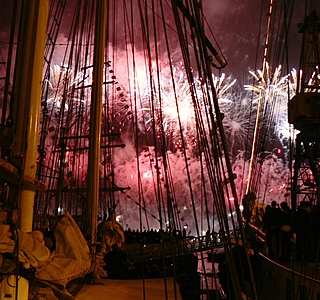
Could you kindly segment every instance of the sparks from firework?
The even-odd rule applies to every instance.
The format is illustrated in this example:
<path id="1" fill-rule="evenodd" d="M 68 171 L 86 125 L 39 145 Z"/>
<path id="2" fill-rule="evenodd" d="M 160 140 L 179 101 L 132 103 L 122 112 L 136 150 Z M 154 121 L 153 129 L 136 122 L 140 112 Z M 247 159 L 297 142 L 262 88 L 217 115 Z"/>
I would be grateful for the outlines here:
<path id="1" fill-rule="evenodd" d="M 136 102 L 138 115 L 137 117 L 140 131 L 146 133 L 155 129 L 158 139 L 163 133 L 167 138 L 171 138 L 176 148 L 181 148 L 181 133 L 188 147 L 197 145 L 196 110 L 200 111 L 203 118 L 207 113 L 207 109 L 202 98 L 206 91 L 199 77 L 194 73 L 194 81 L 191 87 L 188 82 L 186 72 L 182 64 L 175 65 L 172 63 L 159 63 L 160 69 L 158 73 L 154 63 L 150 72 L 146 72 L 146 69 L 142 68 L 135 71 L 135 78 L 131 77 L 131 81 L 130 86 L 135 87 L 130 91 L 126 91 L 126 99 L 134 99 L 133 95 L 136 94 L 138 99 Z M 237 80 L 230 81 L 229 77 L 227 81 L 224 74 L 220 77 L 212 76 L 220 103 L 232 103 L 230 90 Z M 127 102 L 123 98 L 116 101 L 113 106 L 114 114 L 122 125 L 126 124 L 124 118 L 132 119 L 135 104 Z M 197 101 L 197 107 L 196 109 L 193 100 Z"/>
<path id="2" fill-rule="evenodd" d="M 185 75 L 184 67 L 180 66 L 174 69 L 174 73 L 176 77 L 178 102 L 173 92 L 173 86 L 169 82 L 172 75 L 161 72 L 160 93 L 159 91 L 158 84 L 154 83 L 153 88 L 157 105 L 157 110 L 161 109 L 159 102 L 160 95 L 164 107 L 162 112 L 163 116 L 162 125 L 166 132 L 178 131 L 179 128 L 175 120 L 178 116 L 176 106 L 177 102 L 180 109 L 183 109 L 183 117 L 190 116 L 187 118 L 182 118 L 182 123 L 190 135 L 191 130 L 195 130 L 194 125 L 190 120 L 194 120 L 194 112 L 192 104 L 192 99 Z M 246 126 L 246 117 L 248 113 L 249 101 L 251 101 L 247 96 L 243 97 L 241 96 L 235 97 L 231 90 L 236 81 L 222 75 L 221 78 L 213 77 L 219 98 L 219 102 L 224 110 L 225 116 L 224 123 L 226 127 L 228 136 L 229 131 L 233 132 L 239 139 L 244 133 L 244 129 Z M 134 199 L 138 199 L 138 188 L 135 194 L 135 183 L 137 171 L 135 170 L 136 160 L 134 159 L 118 166 L 115 168 L 120 172 L 116 172 L 118 182 L 122 182 L 131 187 L 130 195 Z M 174 168 L 174 178 L 181 178 L 178 191 L 176 191 L 177 197 L 176 202 L 179 203 L 179 207 L 189 207 L 190 205 L 186 199 L 184 177 L 183 158 L 170 153 L 170 164 L 177 166 L 181 164 L 181 168 Z M 113 118 L 117 118 L 125 112 L 125 118 L 132 118 L 132 104 L 128 102 L 130 98 L 130 91 L 119 85 L 112 85 L 110 88 L 117 90 L 116 97 L 112 98 L 118 108 L 121 107 L 122 111 L 118 116 L 114 115 Z M 136 89 L 140 91 L 140 98 L 143 98 L 142 105 L 139 105 L 140 121 L 144 115 L 144 125 L 149 125 L 153 120 L 150 114 L 150 89 L 147 83 L 139 79 L 139 87 Z M 144 153 L 141 153 L 139 160 L 140 167 L 144 164 L 142 176 L 147 204 L 148 209 L 155 207 L 153 201 L 154 195 L 148 196 L 153 189 L 153 182 L 151 178 L 150 164 L 149 159 L 140 159 Z M 70 173 L 79 167 L 84 181 L 87 167 L 86 161 L 80 161 L 78 157 L 71 158 L 67 152 L 66 160 L 79 160 L 79 162 L 73 165 L 73 169 L 71 169 L 72 163 L 66 164 L 66 171 L 70 174 L 74 174 L 75 181 L 80 179 L 76 177 L 76 173 Z M 134 209 L 127 214 L 126 222 L 133 226 L 135 217 Z M 201 186 L 201 177 L 195 177 L 193 181 L 196 187 Z M 191 211 L 184 208 L 183 213 L 185 218 L 191 218 Z M 199 163 L 195 159 L 192 164 L 194 170 L 199 170 Z M 196 83 L 197 87 L 196 92 L 202 93 L 200 79 Z M 241 109 L 236 109 L 232 108 L 236 102 Z M 132 170 L 129 181 L 128 178 L 128 170 Z M 158 228 L 158 223 L 153 225 Z M 233 145 L 236 147 L 242 147 L 238 145 Z M 127 206 L 126 210 L 131 210 Z M 200 212 L 200 207 L 197 206 Z"/>
<path id="3" fill-rule="evenodd" d="M 257 83 L 256 85 L 244 85 L 245 89 L 253 92 L 253 101 L 257 102 L 260 96 L 263 99 L 264 107 L 268 109 L 268 116 L 274 120 L 275 126 L 275 131 L 281 139 L 289 138 L 290 134 L 289 125 L 287 119 L 287 106 L 288 100 L 292 98 L 295 93 L 296 81 L 296 73 L 294 69 L 291 73 L 292 79 L 290 81 L 290 74 L 282 76 L 282 69 L 281 65 L 277 67 L 273 73 L 268 64 L 266 64 L 266 70 L 264 75 L 261 70 L 255 71 L 257 72 L 250 71 L 250 73 Z"/>
<path id="4" fill-rule="evenodd" d="M 162 189 L 161 195 L 166 195 L 166 189 L 164 185 L 159 186 L 155 184 L 154 178 L 157 177 L 157 171 L 161 176 L 165 176 L 163 161 L 162 157 L 157 157 L 153 148 L 149 146 L 149 149 L 141 153 L 138 160 L 141 177 L 139 180 L 136 158 L 124 159 L 126 156 L 123 152 L 127 153 L 127 149 L 119 149 L 119 156 L 123 159 L 122 163 L 115 164 L 115 174 L 116 182 L 130 186 L 130 201 L 128 196 L 122 195 L 124 199 L 119 201 L 119 211 L 122 211 L 125 222 L 134 228 L 139 228 L 139 218 L 136 217 L 139 210 L 135 203 L 139 197 L 143 197 L 144 206 L 148 212 L 147 217 L 151 228 L 160 228 L 157 219 L 151 217 L 152 214 L 158 216 L 156 202 L 157 196 L 155 191 L 156 187 Z M 288 170 L 281 160 L 274 154 L 265 158 L 261 172 L 261 187 L 257 194 L 259 202 L 265 204 L 270 204 L 273 199 L 283 199 L 286 192 L 287 177 L 289 174 Z M 186 175 L 184 157 L 178 153 L 173 153 L 169 151 L 166 164 L 175 167 L 171 168 L 171 177 L 174 178 L 175 185 L 174 189 L 175 201 L 180 212 L 180 217 L 186 220 L 190 227 L 194 230 L 194 219 Z M 199 172 L 200 166 L 200 160 L 190 152 L 188 152 L 188 162 L 194 196 L 196 200 L 196 213 L 199 220 L 204 218 L 205 208 L 202 206 L 204 202 L 199 200 L 204 198 L 202 194 L 205 182 Z M 247 171 L 249 164 L 241 151 L 238 156 L 234 161 L 232 166 L 233 172 L 236 176 L 236 184 L 238 195 L 243 195 L 244 189 L 243 182 L 245 182 Z M 213 195 L 210 191 L 210 187 L 207 186 L 205 198 L 209 207 L 213 207 Z M 209 210 L 210 220 L 214 219 L 214 212 Z M 155 163 L 156 159 L 158 164 L 158 168 L 155 168 Z M 141 179 L 141 190 L 139 190 L 139 183 Z M 218 226 L 215 222 L 214 226 Z"/>
<path id="5" fill-rule="evenodd" d="M 46 96 L 46 101 L 44 101 L 43 118 L 44 122 L 47 126 L 46 130 L 47 134 L 45 143 L 42 150 L 45 154 L 42 163 L 45 167 L 42 172 L 49 172 L 51 169 L 55 171 L 63 168 L 66 175 L 66 182 L 70 181 L 70 178 L 74 179 L 73 175 L 77 174 L 77 181 L 81 177 L 85 178 L 84 173 L 86 170 L 86 165 L 80 157 L 78 153 L 74 152 L 74 148 L 82 148 L 86 147 L 86 140 L 72 138 L 67 141 L 64 139 L 66 136 L 73 137 L 77 134 L 84 135 L 88 133 L 88 117 L 87 110 L 88 108 L 80 91 L 76 89 L 80 84 L 85 84 L 88 78 L 84 80 L 84 74 L 81 72 L 76 72 L 73 68 L 66 66 L 53 65 L 50 69 L 50 76 L 45 81 L 48 88 L 48 92 Z M 65 152 L 64 161 L 60 163 L 59 158 L 63 150 Z M 49 176 L 45 175 L 42 181 L 47 181 Z M 50 186 L 55 183 L 49 182 Z"/>
<path id="6" fill-rule="evenodd" d="M 176 85 L 177 95 L 174 94 L 173 85 L 168 64 L 163 65 L 161 71 L 160 81 L 153 84 L 153 93 L 155 100 L 155 112 L 152 116 L 150 105 L 150 97 L 151 89 L 146 80 L 142 80 L 142 72 L 137 72 L 139 76 L 137 81 L 139 85 L 136 89 L 141 91 L 139 105 L 140 121 L 143 121 L 141 127 L 147 131 L 151 130 L 153 119 L 155 119 L 158 138 L 163 130 L 167 136 L 172 135 L 175 141 L 176 148 L 178 147 L 180 139 L 180 133 L 183 132 L 189 144 L 196 142 L 195 138 L 196 134 L 194 111 L 190 89 L 188 84 L 183 66 L 181 64 L 173 68 L 173 73 Z M 249 116 L 252 112 L 251 99 L 246 95 L 242 96 L 237 92 L 230 91 L 236 81 L 231 78 L 226 78 L 224 73 L 219 77 L 213 76 L 213 80 L 218 96 L 221 110 L 225 115 L 223 122 L 229 143 L 231 152 L 244 149 L 245 136 L 247 132 Z M 128 105 L 128 100 L 130 97 L 130 90 L 129 92 L 119 85 L 112 85 L 117 92 L 117 96 L 113 98 L 114 107 L 117 107 L 117 111 L 110 119 L 113 124 L 116 124 L 111 119 L 117 119 L 121 132 L 121 126 L 124 126 L 127 120 L 133 117 L 131 108 L 133 104 Z M 52 90 L 57 91 L 59 86 L 63 87 L 63 84 L 58 84 L 62 78 L 68 76 L 66 69 L 58 66 L 54 66 L 52 74 L 53 81 L 50 84 Z M 262 81 L 266 83 L 261 87 L 265 89 L 265 85 L 270 82 L 276 88 L 284 85 L 286 78 L 279 78 L 281 67 L 278 67 L 272 80 L 267 79 Z M 201 99 L 201 79 L 195 81 L 197 97 Z M 177 118 L 180 117 L 183 129 L 180 130 Z M 75 84 L 75 80 L 71 81 L 70 87 Z M 58 98 L 61 98 L 62 92 L 58 92 Z M 256 78 L 260 78 L 255 73 L 251 72 Z M 115 129 L 115 125 L 110 128 L 111 131 Z M 271 74 L 269 68 L 267 73 Z M 285 95 L 282 90 L 280 94 Z M 162 123 L 159 117 L 162 116 Z M 179 115 L 177 111 L 178 104 Z M 253 103 L 257 100 L 254 98 Z M 56 103 L 60 103 L 59 99 Z"/>
<path id="7" fill-rule="evenodd" d="M 250 111 L 249 98 L 244 95 L 240 90 L 234 91 L 233 87 L 235 86 L 236 80 L 229 76 L 227 79 L 224 73 L 219 77 L 213 75 L 213 80 L 214 86 L 216 90 L 219 103 L 220 109 L 224 116 L 223 119 L 223 124 L 224 128 L 227 133 L 227 137 L 229 148 L 230 153 L 233 153 L 234 148 L 237 144 L 238 149 L 244 149 L 244 146 L 246 131 L 248 127 Z"/>
<path id="8" fill-rule="evenodd" d="M 234 94 L 231 101 L 220 105 L 221 111 L 224 115 L 223 121 L 223 125 L 226 133 L 226 138 L 228 142 L 229 151 L 232 156 L 237 153 L 237 151 L 246 149 L 246 143 L 249 142 L 248 137 L 248 132 L 252 132 L 252 113 L 256 110 L 256 106 L 252 104 L 249 96 L 244 92 L 240 93 Z"/>
<path id="9" fill-rule="evenodd" d="M 232 100 L 232 93 L 230 93 L 230 89 L 234 86 L 237 80 L 235 79 L 232 80 L 231 77 L 230 77 L 226 79 L 226 77 L 225 73 L 222 73 L 220 77 L 212 75 L 213 76 L 213 80 L 214 86 L 216 90 L 218 99 L 219 99 L 219 103 L 227 102 L 231 102 Z"/>
<path id="10" fill-rule="evenodd" d="M 150 72 L 151 80 L 146 81 L 136 80 L 139 84 L 140 98 L 138 102 L 138 111 L 140 114 L 141 125 L 141 130 L 147 132 L 155 128 L 157 137 L 160 138 L 163 133 L 168 137 L 172 137 L 176 146 L 180 139 L 182 131 L 188 143 L 195 139 L 196 135 L 194 106 L 192 102 L 192 97 L 186 74 L 182 65 L 178 66 L 172 66 L 172 70 L 169 64 L 160 64 L 160 69 L 159 73 L 155 67 Z M 178 125 L 180 121 L 182 128 Z M 197 81 L 195 84 L 199 84 Z"/>
<path id="11" fill-rule="evenodd" d="M 261 91 L 262 91 L 262 97 L 267 101 L 271 102 L 280 99 L 281 107 L 282 109 L 287 103 L 289 96 L 289 100 L 295 93 L 295 82 L 291 82 L 289 79 L 290 75 L 281 76 L 282 69 L 281 65 L 277 67 L 273 74 L 268 64 L 266 64 L 266 74 L 262 74 L 261 70 L 255 71 L 257 72 L 250 71 L 250 73 L 257 83 L 257 85 L 244 85 L 245 89 L 254 92 L 254 99 L 257 101 Z M 293 78 L 295 73 L 293 70 L 292 74 Z"/>
<path id="12" fill-rule="evenodd" d="M 58 109 L 60 109 L 63 105 L 64 99 L 66 100 L 71 97 L 73 100 L 80 101 L 80 99 L 73 97 L 72 92 L 72 88 L 77 85 L 81 81 L 83 77 L 83 73 L 80 72 L 76 74 L 74 73 L 73 69 L 67 66 L 62 66 L 54 65 L 50 70 L 50 78 L 45 80 L 48 84 L 49 88 L 49 94 L 46 102 L 50 103 Z M 64 109 L 68 111 L 68 105 L 67 100 L 64 105 Z"/>
<path id="13" fill-rule="evenodd" d="M 129 193 L 134 202 L 128 204 L 128 201 L 120 201 L 119 206 L 119 210 L 126 211 L 126 222 L 134 227 L 139 226 L 138 219 L 134 217 L 138 208 L 134 203 L 139 197 L 143 197 L 143 202 L 148 212 L 149 223 L 152 228 L 159 228 L 159 222 L 150 215 L 158 216 L 157 203 L 154 199 L 157 199 L 157 189 L 160 189 L 162 197 L 166 197 L 167 193 L 166 181 L 161 179 L 165 177 L 167 172 L 164 163 L 163 158 L 158 156 L 153 147 L 147 147 L 139 156 L 139 171 L 136 162 L 136 158 L 129 159 L 125 159 L 120 163 L 115 166 L 115 177 L 118 182 L 126 182 L 131 188 Z M 194 231 L 193 220 L 193 214 L 187 176 L 185 168 L 185 158 L 179 152 L 175 153 L 168 151 L 166 160 L 166 164 L 171 165 L 171 177 L 174 178 L 174 201 L 178 210 L 179 218 L 185 218 Z M 188 158 L 189 172 L 191 179 L 191 184 L 193 187 L 195 199 L 201 199 L 203 190 L 203 179 L 199 171 L 201 162 L 198 158 L 193 155 L 191 151 L 186 150 Z M 209 205 L 207 206 L 212 207 L 213 196 L 208 185 L 206 191 Z M 127 156 L 123 152 L 128 153 L 127 149 L 118 149 L 119 153 L 119 158 L 123 158 Z M 200 203 L 196 203 L 198 218 L 203 210 L 200 207 Z M 161 185 L 156 184 L 154 179 L 160 176 L 160 179 Z M 141 181 L 140 189 L 138 182 Z"/>
<path id="14" fill-rule="evenodd" d="M 243 88 L 239 84 L 235 85 L 236 81 L 230 76 L 226 78 L 223 73 L 220 77 L 214 77 L 214 83 L 218 93 L 220 110 L 223 114 L 223 124 L 230 154 L 234 157 L 237 155 L 238 151 L 244 150 L 246 142 L 248 142 L 248 131 L 252 129 L 251 115 L 256 109 L 256 103 L 250 96 L 247 91 L 243 91 Z"/>

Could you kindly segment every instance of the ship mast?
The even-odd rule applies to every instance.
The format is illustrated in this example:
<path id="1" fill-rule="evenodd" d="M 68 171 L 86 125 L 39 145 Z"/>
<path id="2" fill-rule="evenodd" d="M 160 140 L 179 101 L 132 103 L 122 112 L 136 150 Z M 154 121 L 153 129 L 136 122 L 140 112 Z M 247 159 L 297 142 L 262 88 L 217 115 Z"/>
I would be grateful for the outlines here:
<path id="1" fill-rule="evenodd" d="M 12 109 L 9 113 L 6 126 L 1 129 L 1 137 L 3 149 L 11 150 L 9 160 L 0 159 L 0 174 L 5 178 L 9 187 L 13 186 L 16 191 L 20 218 L 17 226 L 24 232 L 31 232 L 33 225 L 35 191 L 45 191 L 45 185 L 36 179 L 38 147 L 38 130 L 40 114 L 42 83 L 43 60 L 46 41 L 46 35 L 49 7 L 49 0 L 29 0 L 27 1 L 22 1 L 19 33 L 17 51 L 15 63 L 15 70 L 12 94 L 10 104 Z M 6 290 L 13 291 L 15 295 L 15 299 L 28 299 L 29 282 L 24 277 L 19 277 L 15 286 L 9 285 L 9 279 L 4 280 L 0 288 L 3 293 Z M 12 297 L 12 294 L 0 293 L 5 297 Z M 8 88 L 10 78 L 8 74 L 6 88 Z M 22 284 L 18 287 L 18 281 Z M 9 143 L 4 143 L 4 141 L 9 141 Z M 11 63 L 7 68 L 10 69 Z"/>
<path id="2" fill-rule="evenodd" d="M 90 122 L 89 145 L 89 155 L 88 184 L 87 201 L 88 205 L 87 214 L 88 215 L 86 228 L 88 234 L 90 230 L 90 239 L 92 247 L 95 245 L 97 237 L 97 226 L 99 191 L 99 180 L 100 176 L 99 172 L 100 164 L 100 149 L 101 133 L 102 111 L 103 75 L 106 32 L 107 18 L 107 0 L 98 0 L 96 3 L 96 12 L 95 35 L 94 47 L 93 70 L 92 96 L 91 99 Z"/>
<path id="3" fill-rule="evenodd" d="M 43 61 L 46 38 L 46 34 L 49 4 L 48 0 L 32 0 L 23 2 L 21 21 L 17 51 L 15 75 L 15 80 L 13 86 L 13 99 L 14 105 L 12 118 L 15 137 L 15 143 L 12 152 L 12 158 L 15 165 L 21 172 L 22 178 L 26 179 L 25 183 L 29 182 L 31 184 L 22 184 L 22 189 L 20 195 L 20 203 L 19 205 L 21 213 L 20 222 L 20 230 L 27 232 L 32 231 L 33 219 L 33 212 L 35 192 L 38 187 L 35 179 L 36 171 L 38 136 L 38 127 L 40 115 L 42 84 Z"/>

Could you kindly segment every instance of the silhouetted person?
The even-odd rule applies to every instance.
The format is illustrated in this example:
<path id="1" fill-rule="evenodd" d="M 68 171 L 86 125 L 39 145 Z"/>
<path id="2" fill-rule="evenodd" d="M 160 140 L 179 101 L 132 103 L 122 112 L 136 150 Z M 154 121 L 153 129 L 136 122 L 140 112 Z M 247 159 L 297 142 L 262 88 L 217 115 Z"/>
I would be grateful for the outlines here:
<path id="1" fill-rule="evenodd" d="M 266 237 L 268 250 L 268 254 L 271 256 L 278 255 L 279 253 L 280 236 L 281 218 L 281 212 L 277 205 L 276 201 L 273 200 L 271 203 L 271 206 L 267 206 L 266 209 L 263 219 L 264 226 L 266 233 Z"/>
<path id="2" fill-rule="evenodd" d="M 108 278 L 113 279 L 124 279 L 128 278 L 128 266 L 127 257 L 124 251 L 121 249 L 115 244 L 112 247 L 112 251 L 109 251 L 104 257 L 105 267 L 103 268 L 107 271 L 108 277 Z"/>
<path id="3" fill-rule="evenodd" d="M 320 205 L 318 204 L 317 204 L 312 207 L 311 216 L 310 226 L 311 240 L 311 259 L 315 259 L 319 248 L 320 227 Z"/>
<path id="4" fill-rule="evenodd" d="M 298 261 L 305 260 L 309 259 L 310 249 L 310 234 L 309 230 L 310 226 L 311 206 L 310 202 L 302 201 L 299 206 L 297 210 L 294 214 L 293 227 L 294 232 L 296 235 L 296 260 Z"/>
<path id="5" fill-rule="evenodd" d="M 186 238 L 187 232 L 186 233 L 186 229 L 184 226 L 182 233 L 183 238 Z"/>
<path id="6" fill-rule="evenodd" d="M 206 246 L 209 246 L 210 242 L 210 232 L 209 228 L 206 232 L 205 240 L 206 242 Z"/>
<path id="7" fill-rule="evenodd" d="M 281 254 L 281 260 L 284 261 L 290 261 L 291 255 L 291 250 L 292 230 L 291 224 L 292 222 L 291 210 L 290 208 L 286 202 L 282 202 L 280 205 L 281 209 L 281 228 L 280 232 Z"/>

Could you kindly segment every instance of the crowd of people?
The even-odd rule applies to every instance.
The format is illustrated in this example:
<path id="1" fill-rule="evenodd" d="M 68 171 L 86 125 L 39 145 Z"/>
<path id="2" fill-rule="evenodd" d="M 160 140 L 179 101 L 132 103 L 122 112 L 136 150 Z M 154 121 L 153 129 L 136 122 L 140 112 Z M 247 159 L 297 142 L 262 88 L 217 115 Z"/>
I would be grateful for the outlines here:
<path id="1" fill-rule="evenodd" d="M 286 202 L 281 202 L 280 205 L 275 201 L 271 201 L 271 205 L 267 205 L 265 211 L 263 218 L 264 230 L 266 234 L 267 254 L 272 257 L 279 257 L 283 261 L 289 261 L 292 259 L 299 261 L 309 261 L 314 259 L 317 253 L 320 230 L 320 206 L 316 205 L 312 205 L 309 201 L 302 201 L 294 212 Z"/>
<path id="2" fill-rule="evenodd" d="M 320 205 L 313 205 L 308 201 L 304 201 L 300 202 L 296 210 L 293 212 L 287 202 L 281 202 L 279 205 L 276 201 L 272 201 L 271 204 L 266 206 L 263 218 L 263 229 L 266 234 L 266 246 L 267 254 L 271 257 L 278 257 L 283 261 L 290 261 L 291 259 L 308 261 L 314 259 L 317 253 L 320 231 Z M 172 239 L 172 237 L 183 238 L 187 238 L 187 229 L 170 231 L 168 230 L 157 230 L 153 229 L 141 231 L 127 228 L 124 232 L 126 244 L 140 243 L 147 244 L 161 243 L 162 241 Z M 218 237 L 218 233 L 207 231 L 204 242 L 206 246 L 211 245 Z"/>
<path id="3" fill-rule="evenodd" d="M 176 230 L 172 231 L 166 230 L 157 230 L 153 229 L 140 231 L 138 230 L 132 230 L 129 228 L 124 231 L 124 233 L 126 244 L 132 244 L 136 243 L 151 244 L 160 243 L 162 240 L 171 239 L 172 237 L 185 238 L 187 237 L 187 233 L 185 227 L 182 231 L 180 230 Z"/>
<path id="4" fill-rule="evenodd" d="M 163 241 L 170 240 L 174 237 L 179 239 L 192 238 L 194 237 L 190 235 L 190 229 L 189 231 L 186 225 L 182 230 L 164 230 L 158 229 L 160 230 L 153 229 L 140 231 L 138 230 L 132 230 L 128 228 L 124 231 L 125 243 L 128 244 L 142 243 L 143 244 L 155 244 L 160 243 Z M 216 232 L 207 230 L 204 237 L 202 241 L 203 243 L 202 247 L 207 247 L 217 245 L 217 241 L 219 240 L 218 233 Z"/>

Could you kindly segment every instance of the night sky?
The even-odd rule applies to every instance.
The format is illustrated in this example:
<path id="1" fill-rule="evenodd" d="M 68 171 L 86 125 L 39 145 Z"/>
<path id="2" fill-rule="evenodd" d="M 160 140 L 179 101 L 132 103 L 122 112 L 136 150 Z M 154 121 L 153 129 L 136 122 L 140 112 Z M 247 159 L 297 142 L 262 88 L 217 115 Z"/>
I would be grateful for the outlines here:
<path id="1" fill-rule="evenodd" d="M 211 8 L 205 10 L 206 16 L 210 22 L 212 30 L 228 62 L 224 72 L 233 74 L 239 80 L 248 73 L 248 69 L 260 69 L 262 65 L 264 45 L 265 46 L 267 27 L 267 17 L 270 1 L 258 1 L 252 0 L 235 2 L 231 0 L 219 0 L 215 1 L 205 0 L 203 6 L 207 5 Z M 294 4 L 291 25 L 289 33 L 288 43 L 290 51 L 289 54 L 289 70 L 293 67 L 297 68 L 300 54 L 300 46 L 302 35 L 298 33 L 297 23 L 302 22 L 304 12 L 303 5 L 304 1 L 290 1 Z M 274 1 L 273 12 L 274 19 L 271 30 L 272 33 L 276 33 L 278 28 L 283 25 L 283 16 L 278 12 L 282 10 L 282 1 Z M 272 52 L 274 46 L 271 41 L 270 46 L 270 52 Z M 274 38 L 274 35 L 269 38 Z M 271 61 L 272 57 L 268 60 Z"/>
<path id="2" fill-rule="evenodd" d="M 223 71 L 227 74 L 231 74 L 239 80 L 246 78 L 249 69 L 257 69 L 261 68 L 267 23 L 267 16 L 269 9 L 269 1 L 261 1 L 251 0 L 243 1 L 223 0 L 204 0 L 203 5 L 206 18 L 209 24 L 215 39 L 219 45 L 217 45 L 208 29 L 206 32 L 209 39 L 218 50 L 220 46 L 223 56 L 227 59 L 228 64 Z M 289 1 L 294 3 L 291 26 L 289 34 L 289 70 L 293 67 L 297 68 L 299 59 L 301 35 L 297 33 L 297 23 L 302 21 L 304 12 L 303 5 L 305 1 Z M 0 0 L 0 43 L 1 47 L 0 58 L 0 62 L 7 61 L 6 52 L 2 48 L 6 47 L 9 40 L 9 33 L 11 17 L 12 0 Z M 276 31 L 277 27 L 280 27 L 283 19 L 279 14 L 283 1 L 274 1 L 274 16 L 277 20 L 273 26 L 272 30 Z M 66 20 L 72 20 L 71 16 L 74 10 L 73 0 L 69 0 L 65 15 L 63 27 L 67 30 L 69 26 Z M 2 77 L 4 72 L 3 68 L 0 68 L 0 76 Z"/>

